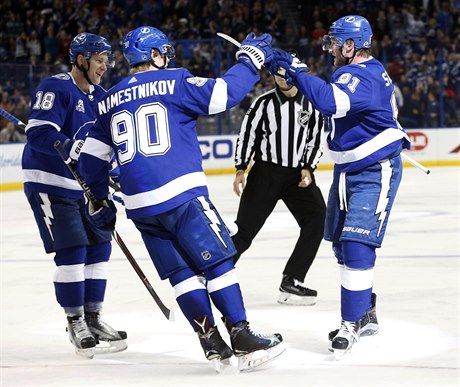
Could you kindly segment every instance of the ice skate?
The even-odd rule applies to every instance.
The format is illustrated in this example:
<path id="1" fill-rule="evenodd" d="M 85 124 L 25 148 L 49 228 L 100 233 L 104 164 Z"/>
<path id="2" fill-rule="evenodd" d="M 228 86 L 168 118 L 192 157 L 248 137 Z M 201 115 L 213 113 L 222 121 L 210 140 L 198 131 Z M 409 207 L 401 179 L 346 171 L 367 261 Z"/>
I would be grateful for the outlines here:
<path id="1" fill-rule="evenodd" d="M 231 349 L 222 338 L 216 326 L 210 326 L 210 316 L 204 316 L 194 320 L 194 325 L 204 352 L 207 359 L 211 361 L 216 372 L 221 373 L 223 369 L 230 365 L 229 359 L 233 354 Z"/>
<path id="2" fill-rule="evenodd" d="M 89 329 L 93 335 L 97 345 L 95 349 L 95 354 L 101 354 L 121 352 L 127 348 L 127 344 L 125 340 L 127 339 L 127 333 L 124 331 L 117 331 L 102 320 L 99 312 L 85 312 L 85 319 Z"/>
<path id="3" fill-rule="evenodd" d="M 317 291 L 312 289 L 307 288 L 303 283 L 293 278 L 283 274 L 283 278 L 279 288 L 280 294 L 278 299 L 278 303 L 282 304 L 295 305 L 313 305 L 316 303 Z"/>
<path id="4" fill-rule="evenodd" d="M 272 334 L 260 334 L 253 331 L 247 321 L 242 321 L 232 326 L 230 319 L 222 318 L 230 335 L 233 352 L 238 359 L 238 369 L 241 371 L 248 371 L 260 366 L 272 360 L 281 354 L 285 349 L 282 336 L 278 333 Z"/>
<path id="5" fill-rule="evenodd" d="M 357 322 L 351 322 L 342 320 L 341 326 L 338 332 L 331 342 L 329 349 L 333 353 L 336 360 L 340 360 L 345 354 L 349 352 L 354 345 L 359 341 L 359 335 L 358 333 L 360 325 L 359 321 Z"/>
<path id="6" fill-rule="evenodd" d="M 359 321 L 360 325 L 358 332 L 359 337 L 363 337 L 376 335 L 379 331 L 378 322 L 376 312 L 376 294 L 372 293 L 371 301 L 372 305 L 370 309 L 366 313 Z M 329 332 L 329 341 L 332 341 L 337 334 L 340 329 L 336 329 L 336 330 Z"/>
<path id="7" fill-rule="evenodd" d="M 72 344 L 74 345 L 76 354 L 83 357 L 91 359 L 94 357 L 96 341 L 88 327 L 86 322 L 82 315 L 78 315 L 76 316 L 68 316 L 67 318 L 68 324 L 66 329 L 69 335 L 69 338 Z"/>

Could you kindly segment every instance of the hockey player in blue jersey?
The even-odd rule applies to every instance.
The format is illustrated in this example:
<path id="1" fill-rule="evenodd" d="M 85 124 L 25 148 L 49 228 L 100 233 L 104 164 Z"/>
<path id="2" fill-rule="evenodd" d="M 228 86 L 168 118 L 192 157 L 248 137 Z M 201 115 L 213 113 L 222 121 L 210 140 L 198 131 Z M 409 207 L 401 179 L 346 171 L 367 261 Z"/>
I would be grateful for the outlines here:
<path id="1" fill-rule="evenodd" d="M 98 352 L 116 352 L 126 348 L 126 332 L 114 330 L 100 318 L 107 281 L 106 267 L 111 251 L 111 233 L 97 228 L 87 219 L 83 191 L 53 146 L 56 140 L 65 143 L 70 156 L 76 161 L 89 128 L 95 122 L 97 102 L 105 91 L 99 84 L 108 67 L 113 65 L 111 46 L 104 37 L 82 32 L 74 38 L 70 46 L 71 71 L 46 78 L 38 86 L 33 96 L 30 119 L 26 129 L 27 141 L 22 160 L 24 180 L 24 190 L 34 214 L 46 252 L 55 254 L 54 259 L 57 269 L 53 279 L 57 301 L 63 308 L 67 316 L 67 331 L 77 353 L 92 358 Z M 104 341 L 106 345 L 100 346 L 96 347 L 97 341 Z"/>
<path id="2" fill-rule="evenodd" d="M 197 137 L 196 122 L 199 115 L 207 115 L 225 111 L 240 102 L 259 79 L 259 69 L 272 58 L 271 37 L 268 33 L 256 38 L 254 34 L 248 34 L 237 54 L 237 63 L 220 78 L 212 79 L 196 77 L 184 68 L 168 68 L 169 61 L 174 55 L 174 48 L 160 30 L 149 26 L 142 26 L 128 33 L 123 40 L 123 53 L 131 68 L 130 75 L 108 91 L 98 105 L 98 120 L 90 131 L 82 151 L 80 161 L 82 175 L 98 200 L 106 200 L 108 193 L 107 187 L 110 158 L 115 154 L 120 170 L 119 179 L 128 216 L 139 230 L 160 277 L 169 280 L 174 289 L 179 307 L 197 334 L 207 359 L 219 364 L 234 354 L 239 357 L 239 369 L 244 370 L 262 364 L 283 351 L 281 334 L 259 335 L 250 328 L 232 259 L 236 252 L 226 227 L 210 199 L 202 166 L 202 156 Z M 211 307 L 211 301 L 222 314 L 230 339 L 233 352 L 222 338 L 216 326 Z M 115 216 L 112 205 L 91 210 L 95 224 L 103 225 Z"/>
<path id="3" fill-rule="evenodd" d="M 276 72 L 279 67 L 286 69 L 287 78 L 308 98 L 319 111 L 329 118 L 330 129 L 328 143 L 332 158 L 335 164 L 333 182 L 330 190 L 327 207 L 325 239 L 333 243 L 333 250 L 341 269 L 341 327 L 328 335 L 331 342 L 330 349 L 338 359 L 362 337 L 376 334 L 379 328 L 376 313 L 376 296 L 372 291 L 376 256 L 375 249 L 381 247 L 387 225 L 388 219 L 402 176 L 402 164 L 400 154 L 403 148 L 409 148 L 409 139 L 397 120 L 397 108 L 393 84 L 383 65 L 370 55 L 372 32 L 370 24 L 364 17 L 351 15 L 340 18 L 331 25 L 328 35 L 323 38 L 323 48 L 331 53 L 337 68 L 330 83 L 307 73 L 308 67 L 286 52 L 274 50 L 274 59 L 270 66 L 270 72 Z"/>

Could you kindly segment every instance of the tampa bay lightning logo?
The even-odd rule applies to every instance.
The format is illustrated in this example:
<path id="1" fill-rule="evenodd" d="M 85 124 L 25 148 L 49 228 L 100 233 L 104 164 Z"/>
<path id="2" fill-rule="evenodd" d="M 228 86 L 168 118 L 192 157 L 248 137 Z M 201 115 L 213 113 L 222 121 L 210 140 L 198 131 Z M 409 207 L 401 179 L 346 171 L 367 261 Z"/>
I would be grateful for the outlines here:
<path id="1" fill-rule="evenodd" d="M 350 16 L 346 18 L 345 17 L 345 22 L 350 23 L 352 23 L 356 21 L 356 18 L 354 16 Z"/>
<path id="2" fill-rule="evenodd" d="M 75 42 L 79 44 L 83 44 L 87 39 L 87 34 L 85 33 L 81 33 L 75 37 L 74 40 Z"/>
<path id="3" fill-rule="evenodd" d="M 143 28 L 142 28 L 140 32 L 146 34 L 144 33 L 148 33 L 150 32 L 150 28 L 146 27 L 145 27 Z"/>

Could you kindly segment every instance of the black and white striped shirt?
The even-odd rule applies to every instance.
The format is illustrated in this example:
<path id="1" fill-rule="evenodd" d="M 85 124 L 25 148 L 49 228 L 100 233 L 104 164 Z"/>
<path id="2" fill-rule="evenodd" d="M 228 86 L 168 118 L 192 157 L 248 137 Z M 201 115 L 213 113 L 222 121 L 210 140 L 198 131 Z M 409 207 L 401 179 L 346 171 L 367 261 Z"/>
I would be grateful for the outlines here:
<path id="1" fill-rule="evenodd" d="M 275 88 L 256 98 L 246 114 L 243 120 L 235 151 L 235 166 L 237 170 L 246 170 L 252 156 L 255 162 L 260 160 L 291 168 L 304 167 L 315 169 L 323 153 L 322 148 L 322 135 L 324 128 L 324 119 L 321 113 L 314 109 L 311 103 L 302 93 L 298 92 L 295 97 L 286 97 L 279 89 Z"/>

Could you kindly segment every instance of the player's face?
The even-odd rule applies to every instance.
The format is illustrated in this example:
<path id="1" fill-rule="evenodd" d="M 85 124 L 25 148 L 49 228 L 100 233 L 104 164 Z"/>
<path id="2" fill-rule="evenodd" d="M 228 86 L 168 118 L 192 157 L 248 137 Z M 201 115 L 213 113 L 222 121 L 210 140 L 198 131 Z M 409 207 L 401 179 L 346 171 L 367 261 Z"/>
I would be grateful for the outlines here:
<path id="1" fill-rule="evenodd" d="M 107 53 L 103 53 L 99 54 L 95 53 L 91 57 L 90 62 L 90 66 L 88 72 L 88 76 L 93 84 L 100 84 L 102 76 L 103 76 L 107 69 L 108 65 L 109 58 Z"/>
<path id="2" fill-rule="evenodd" d="M 343 47 L 339 47 L 336 43 L 337 42 L 333 42 L 331 47 L 329 51 L 331 51 L 330 52 L 334 58 L 334 66 L 338 67 L 343 66 L 346 64 L 346 60 L 342 54 L 342 51 Z"/>
<path id="3" fill-rule="evenodd" d="M 291 90 L 290 89 L 294 86 L 290 84 L 283 78 L 283 77 L 275 75 L 274 78 L 275 82 L 278 86 L 280 90 L 285 91 Z M 282 76 L 285 72 L 285 69 L 280 68 L 278 71 L 278 74 L 279 72 Z"/>

